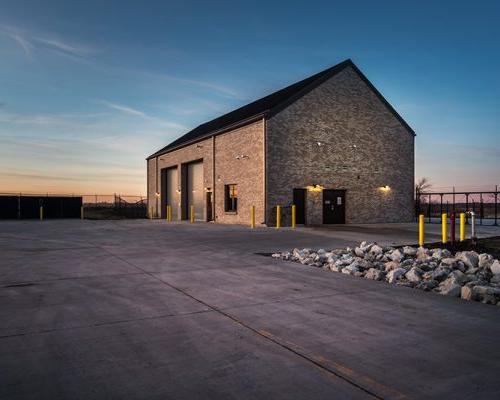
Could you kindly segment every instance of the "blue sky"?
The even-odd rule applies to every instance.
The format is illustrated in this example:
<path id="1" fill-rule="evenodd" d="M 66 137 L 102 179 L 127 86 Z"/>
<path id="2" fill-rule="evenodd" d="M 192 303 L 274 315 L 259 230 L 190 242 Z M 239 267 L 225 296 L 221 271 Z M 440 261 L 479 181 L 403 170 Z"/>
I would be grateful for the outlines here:
<path id="1" fill-rule="evenodd" d="M 10 191 L 141 194 L 145 192 L 145 157 L 196 125 L 348 58 L 352 59 L 416 131 L 416 177 L 429 176 L 436 187 L 485 187 L 500 183 L 500 5 L 497 1 L 456 2 L 328 1 L 265 2 L 209 1 L 4 1 L 0 1 L 0 191 Z"/>

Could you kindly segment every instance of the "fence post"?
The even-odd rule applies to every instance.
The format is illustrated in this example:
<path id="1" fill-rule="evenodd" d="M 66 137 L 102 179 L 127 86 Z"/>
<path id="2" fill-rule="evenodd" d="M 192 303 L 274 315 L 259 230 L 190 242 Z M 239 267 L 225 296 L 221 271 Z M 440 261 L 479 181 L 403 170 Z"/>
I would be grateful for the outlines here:
<path id="1" fill-rule="evenodd" d="M 296 206 L 294 205 L 292 205 L 291 212 L 292 212 L 291 219 L 291 227 L 294 228 L 296 227 Z"/>
<path id="2" fill-rule="evenodd" d="M 281 226 L 281 206 L 279 205 L 277 205 L 276 210 L 276 229 L 279 229 Z"/>
<path id="3" fill-rule="evenodd" d="M 425 218 L 424 214 L 420 214 L 419 217 L 419 246 L 422 247 L 423 247 L 425 239 L 425 225 L 424 218 Z"/>
<path id="4" fill-rule="evenodd" d="M 444 213 L 442 215 L 442 243 L 445 244 L 447 243 L 447 215 L 448 214 Z"/>
<path id="5" fill-rule="evenodd" d="M 250 211 L 250 226 L 251 228 L 255 228 L 255 205 L 252 205 Z"/>

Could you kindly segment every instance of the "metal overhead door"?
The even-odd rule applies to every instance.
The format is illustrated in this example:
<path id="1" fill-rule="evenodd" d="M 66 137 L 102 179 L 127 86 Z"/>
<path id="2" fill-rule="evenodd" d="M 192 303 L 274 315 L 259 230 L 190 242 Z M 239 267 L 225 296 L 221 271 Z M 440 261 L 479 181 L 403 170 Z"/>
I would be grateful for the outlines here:
<path id="1" fill-rule="evenodd" d="M 178 189 L 178 172 L 177 168 L 170 168 L 166 170 L 166 205 L 171 206 L 172 220 L 177 220 L 179 216 L 180 202 L 180 195 Z"/>
<path id="2" fill-rule="evenodd" d="M 203 220 L 204 208 L 204 200 L 203 173 L 203 162 L 198 162 L 191 163 L 187 165 L 187 204 L 188 207 L 187 211 L 189 216 L 191 206 L 194 206 L 195 216 L 195 220 Z"/>

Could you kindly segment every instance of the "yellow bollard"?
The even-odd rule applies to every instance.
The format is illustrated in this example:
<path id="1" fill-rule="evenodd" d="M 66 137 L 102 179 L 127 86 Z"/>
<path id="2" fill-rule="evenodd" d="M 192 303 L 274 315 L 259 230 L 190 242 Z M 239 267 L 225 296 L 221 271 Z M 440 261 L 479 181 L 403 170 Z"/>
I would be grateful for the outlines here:
<path id="1" fill-rule="evenodd" d="M 255 206 L 253 205 L 251 206 L 250 215 L 250 224 L 251 228 L 255 228 Z"/>
<path id="2" fill-rule="evenodd" d="M 447 215 L 448 214 L 444 213 L 442 215 L 442 243 L 445 244 L 447 243 Z"/>
<path id="3" fill-rule="evenodd" d="M 85 207 L 81 206 L 81 220 L 85 219 L 84 218 L 84 208 Z"/>
<path id="4" fill-rule="evenodd" d="M 190 222 L 193 223 L 194 223 L 195 219 L 194 209 L 194 205 L 191 205 L 190 208 Z"/>
<path id="5" fill-rule="evenodd" d="M 276 229 L 279 229 L 281 226 L 281 207 L 279 204 L 276 209 Z"/>
<path id="6" fill-rule="evenodd" d="M 296 227 L 296 206 L 294 205 L 292 205 L 291 212 L 292 213 L 291 218 L 291 227 L 294 228 Z"/>
<path id="7" fill-rule="evenodd" d="M 43 206 L 40 206 L 39 213 L 40 217 L 40 221 L 44 220 L 43 219 Z"/>
<path id="8" fill-rule="evenodd" d="M 173 206 L 169 205 L 169 211 L 168 209 L 169 213 L 169 221 L 172 221 L 172 207 Z"/>
<path id="9" fill-rule="evenodd" d="M 166 207 L 166 221 L 169 222 L 170 222 L 171 218 L 170 211 L 170 207 L 168 204 Z"/>
<path id="10" fill-rule="evenodd" d="M 465 213 L 460 213 L 460 241 L 464 241 L 465 239 L 465 226 L 466 218 Z"/>
<path id="11" fill-rule="evenodd" d="M 419 216 L 419 242 L 418 242 L 420 247 L 423 247 L 425 238 L 425 230 L 424 215 L 422 214 L 420 215 Z"/>

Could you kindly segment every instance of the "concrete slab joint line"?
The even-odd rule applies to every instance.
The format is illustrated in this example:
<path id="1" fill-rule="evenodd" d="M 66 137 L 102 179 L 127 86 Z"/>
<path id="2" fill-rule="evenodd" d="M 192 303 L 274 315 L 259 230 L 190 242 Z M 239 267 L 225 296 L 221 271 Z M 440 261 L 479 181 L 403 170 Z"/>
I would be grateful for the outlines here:
<path id="1" fill-rule="evenodd" d="M 303 359 L 313 364 L 323 370 L 345 381 L 353 386 L 377 399 L 399 399 L 403 400 L 409 398 L 404 395 L 379 383 L 372 379 L 363 376 L 354 372 L 348 368 L 339 364 L 333 363 L 328 364 L 324 362 L 327 359 L 316 359 L 312 356 L 308 355 L 305 351 L 296 351 L 293 347 L 282 342 L 268 332 L 259 330 L 245 323 L 234 316 L 202 300 L 182 289 L 164 280 L 123 258 L 116 255 L 107 249 L 102 248 L 104 251 L 148 275 L 175 290 L 231 320 L 237 324 L 251 331 L 261 337 L 273 343 Z"/>

